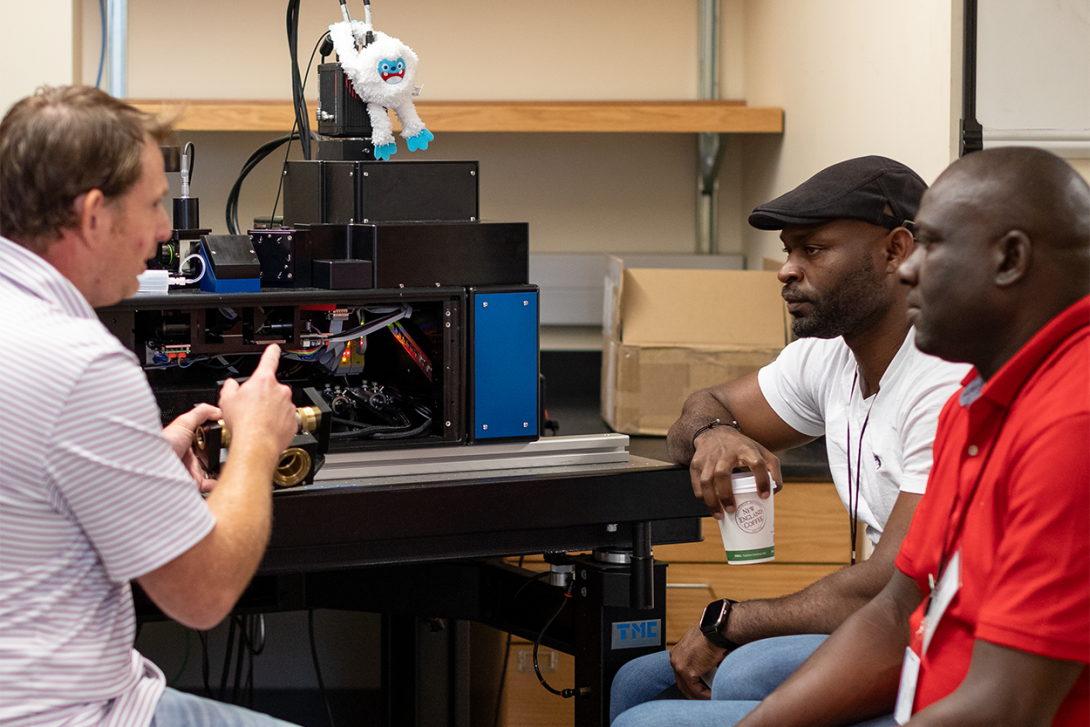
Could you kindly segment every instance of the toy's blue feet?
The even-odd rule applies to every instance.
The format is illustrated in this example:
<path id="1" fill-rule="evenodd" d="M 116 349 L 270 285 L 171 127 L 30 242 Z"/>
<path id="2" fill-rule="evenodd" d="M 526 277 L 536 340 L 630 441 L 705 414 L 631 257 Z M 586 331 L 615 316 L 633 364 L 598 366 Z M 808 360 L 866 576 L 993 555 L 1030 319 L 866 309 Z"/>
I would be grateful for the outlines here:
<path id="1" fill-rule="evenodd" d="M 395 142 L 390 144 L 380 145 L 376 145 L 374 148 L 374 155 L 377 160 L 388 160 L 397 151 Z"/>
<path id="2" fill-rule="evenodd" d="M 406 139 L 408 149 L 411 151 L 426 150 L 429 142 L 434 139 L 434 134 L 425 128 L 417 134 Z"/>

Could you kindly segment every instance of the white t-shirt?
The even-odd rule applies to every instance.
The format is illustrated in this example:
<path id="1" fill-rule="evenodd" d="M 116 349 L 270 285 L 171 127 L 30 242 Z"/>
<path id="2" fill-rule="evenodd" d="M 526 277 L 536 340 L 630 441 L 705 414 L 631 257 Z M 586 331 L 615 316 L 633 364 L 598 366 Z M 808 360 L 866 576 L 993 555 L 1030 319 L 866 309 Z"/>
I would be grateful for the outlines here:
<path id="1" fill-rule="evenodd" d="M 858 520 L 866 524 L 867 536 L 876 544 L 900 492 L 923 494 L 932 463 L 932 448 L 939 412 L 970 369 L 967 364 L 954 364 L 920 352 L 915 346 L 913 328 L 884 373 L 877 393 L 864 400 L 861 380 L 855 382 L 858 362 L 842 338 L 827 339 L 807 338 L 790 343 L 775 361 L 758 372 L 759 387 L 771 407 L 788 425 L 803 434 L 826 437 L 828 460 L 834 483 L 849 513 L 848 448 L 851 452 L 852 490 L 859 484 Z"/>
<path id="2" fill-rule="evenodd" d="M 196 485 L 163 436 L 156 402 L 134 355 L 106 330 L 77 289 L 44 259 L 0 237 L 0 436 L 0 723 L 7 725 L 92 725 L 106 727 L 145 727 L 150 721 L 166 682 L 161 672 L 133 649 L 135 622 L 130 581 L 164 565 L 193 546 L 213 528 L 214 520 Z"/>

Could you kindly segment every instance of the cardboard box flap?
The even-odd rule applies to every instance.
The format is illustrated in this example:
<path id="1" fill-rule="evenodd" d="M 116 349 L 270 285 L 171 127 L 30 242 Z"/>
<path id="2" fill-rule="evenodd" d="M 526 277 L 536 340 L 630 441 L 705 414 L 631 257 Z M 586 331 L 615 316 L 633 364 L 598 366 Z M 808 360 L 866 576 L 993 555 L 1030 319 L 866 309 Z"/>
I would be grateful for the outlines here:
<path id="1" fill-rule="evenodd" d="M 623 269 L 623 261 L 613 257 L 611 266 L 606 299 L 613 301 L 607 334 L 618 336 L 625 345 L 704 345 L 726 347 L 778 348 L 786 345 L 789 320 L 780 293 L 782 285 L 774 272 L 677 269 Z M 623 273 L 615 269 L 614 261 L 622 267 Z"/>

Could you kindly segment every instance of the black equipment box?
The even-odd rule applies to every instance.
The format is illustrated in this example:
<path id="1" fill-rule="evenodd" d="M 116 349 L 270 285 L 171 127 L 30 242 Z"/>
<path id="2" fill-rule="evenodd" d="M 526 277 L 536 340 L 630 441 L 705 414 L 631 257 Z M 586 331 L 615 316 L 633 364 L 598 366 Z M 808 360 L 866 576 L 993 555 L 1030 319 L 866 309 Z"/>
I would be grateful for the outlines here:
<path id="1" fill-rule="evenodd" d="M 284 176 L 284 227 L 329 223 L 338 224 L 361 223 L 456 221 L 469 222 L 479 220 L 478 162 L 357 161 L 309 160 L 286 162 Z"/>
<path id="2" fill-rule="evenodd" d="M 339 63 L 323 63 L 318 66 L 319 89 L 317 118 L 319 134 L 336 137 L 371 137 L 372 127 L 366 104 L 356 92 Z"/>
<path id="3" fill-rule="evenodd" d="M 334 290 L 360 289 L 371 287 L 368 284 L 373 278 L 371 261 L 365 260 L 318 259 L 312 261 L 312 279 L 315 287 Z"/>
<path id="4" fill-rule="evenodd" d="M 277 288 L 310 287 L 310 277 L 311 269 L 309 256 L 300 264 L 299 256 L 306 248 L 305 243 L 298 241 L 298 231 L 293 229 L 255 229 L 248 232 L 260 264 L 260 278 L 262 289 Z"/>
<path id="5" fill-rule="evenodd" d="M 302 393 L 311 388 L 322 396 L 333 413 L 328 452 L 460 444 L 467 440 L 465 398 L 465 287 L 383 290 L 269 290 L 258 293 L 213 294 L 196 291 L 178 291 L 163 295 L 141 295 L 97 311 L 104 324 L 141 361 L 162 412 L 164 425 L 200 402 L 216 402 L 221 381 L 229 377 L 240 379 L 251 374 L 267 344 L 276 343 L 283 349 L 278 378 L 294 390 L 298 406 L 310 405 Z"/>
<path id="6" fill-rule="evenodd" d="M 212 272 L 217 279 L 239 279 L 258 278 L 260 274 L 260 264 L 251 240 L 241 235 L 204 235 L 201 239 L 205 255 Z"/>
<path id="7" fill-rule="evenodd" d="M 371 287 L 392 289 L 422 287 L 509 285 L 528 284 L 529 229 L 527 223 L 438 223 L 434 224 L 394 224 L 314 225 L 305 230 L 306 235 L 296 234 L 295 239 L 306 238 L 312 260 L 341 259 L 367 260 L 372 263 L 373 278 Z"/>

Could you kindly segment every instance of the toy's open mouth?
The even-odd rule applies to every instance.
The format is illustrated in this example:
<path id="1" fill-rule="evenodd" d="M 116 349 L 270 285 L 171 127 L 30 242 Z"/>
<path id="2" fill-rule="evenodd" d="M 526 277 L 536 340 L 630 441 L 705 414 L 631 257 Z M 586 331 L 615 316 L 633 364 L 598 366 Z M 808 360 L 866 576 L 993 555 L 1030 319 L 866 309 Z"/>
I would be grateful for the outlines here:
<path id="1" fill-rule="evenodd" d="M 389 73 L 384 71 L 380 74 L 384 82 L 396 84 L 402 82 L 404 75 L 404 71 Z"/>

